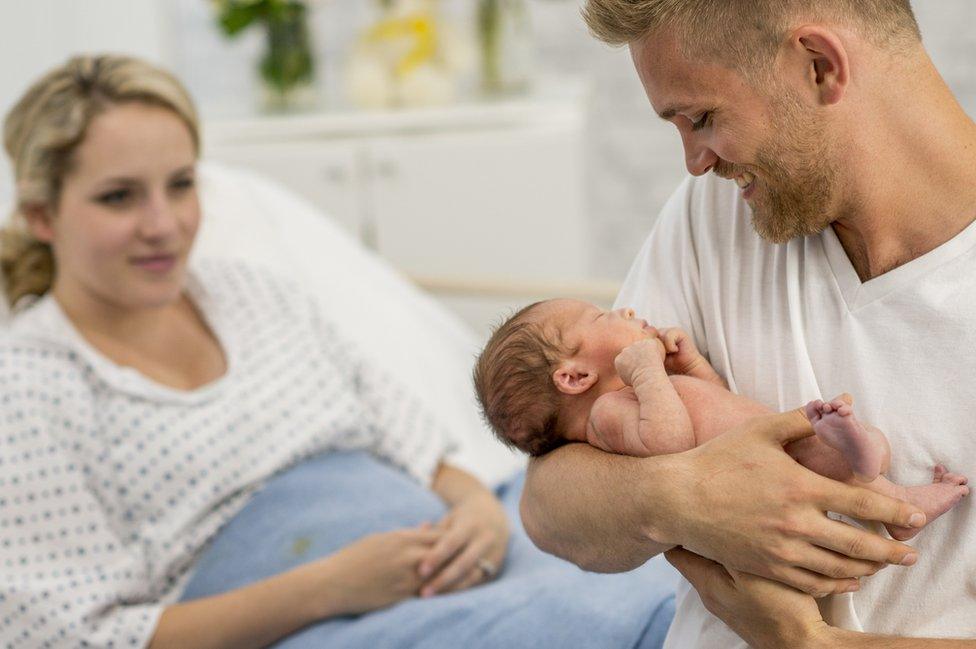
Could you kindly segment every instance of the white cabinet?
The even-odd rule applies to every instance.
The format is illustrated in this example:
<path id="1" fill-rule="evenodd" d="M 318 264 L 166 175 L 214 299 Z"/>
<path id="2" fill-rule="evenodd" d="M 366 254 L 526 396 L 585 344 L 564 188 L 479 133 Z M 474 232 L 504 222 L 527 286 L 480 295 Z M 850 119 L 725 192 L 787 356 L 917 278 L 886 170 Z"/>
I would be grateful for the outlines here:
<path id="1" fill-rule="evenodd" d="M 581 190 L 582 174 L 579 136 L 563 128 L 536 128 L 437 134 L 423 137 L 384 138 L 369 144 L 375 180 L 371 194 L 377 250 L 410 274 L 420 278 L 446 278 L 516 282 L 527 280 L 581 278 L 585 275 L 584 215 Z"/>
<path id="2" fill-rule="evenodd" d="M 273 142 L 262 143 L 225 144 L 203 152 L 206 157 L 253 170 L 274 179 L 300 194 L 340 222 L 353 233 L 360 234 L 362 214 L 361 204 L 364 191 L 361 147 L 356 144 L 340 141 L 329 142 L 326 147 L 319 143 Z"/>
<path id="3" fill-rule="evenodd" d="M 476 327 L 482 330 L 497 314 L 497 304 L 515 306 L 531 296 L 545 296 L 585 282 L 589 266 L 584 193 L 583 95 L 581 86 L 568 85 L 554 97 L 537 97 L 516 101 L 394 113 L 341 113 L 207 122 L 204 127 L 206 157 L 254 169 L 285 184 L 327 212 L 408 275 L 449 302 Z"/>

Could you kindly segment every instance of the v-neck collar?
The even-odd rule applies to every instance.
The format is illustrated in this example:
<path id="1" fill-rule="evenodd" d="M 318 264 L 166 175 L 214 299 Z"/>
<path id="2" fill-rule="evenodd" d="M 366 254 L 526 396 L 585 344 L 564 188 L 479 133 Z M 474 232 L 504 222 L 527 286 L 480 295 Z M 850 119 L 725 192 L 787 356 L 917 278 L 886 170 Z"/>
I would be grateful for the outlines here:
<path id="1" fill-rule="evenodd" d="M 976 220 L 956 236 L 927 253 L 888 272 L 862 283 L 835 232 L 832 227 L 827 227 L 820 237 L 832 272 L 849 310 L 854 311 L 867 305 L 902 287 L 910 284 L 916 279 L 943 264 L 957 257 L 976 245 Z"/>

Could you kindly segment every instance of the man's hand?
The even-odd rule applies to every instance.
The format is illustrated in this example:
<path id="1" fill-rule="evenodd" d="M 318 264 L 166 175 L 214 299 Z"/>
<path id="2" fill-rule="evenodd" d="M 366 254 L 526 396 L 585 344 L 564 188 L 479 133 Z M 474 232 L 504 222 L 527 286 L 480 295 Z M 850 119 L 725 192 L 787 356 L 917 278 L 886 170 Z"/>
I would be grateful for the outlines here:
<path id="1" fill-rule="evenodd" d="M 813 433 L 804 415 L 797 411 L 757 418 L 692 450 L 671 457 L 680 465 L 673 475 L 679 483 L 669 487 L 666 510 L 650 522 L 650 536 L 659 542 L 679 546 L 733 569 L 773 579 L 816 596 L 849 591 L 856 586 L 858 577 L 874 574 L 883 564 L 912 565 L 917 557 L 913 548 L 826 517 L 826 510 L 854 518 L 917 528 L 925 523 L 925 515 L 913 505 L 825 478 L 799 465 L 783 451 L 783 445 Z"/>
<path id="2" fill-rule="evenodd" d="M 666 553 L 667 560 L 678 569 L 697 591 L 707 610 L 724 621 L 754 649 L 807 646 L 819 635 L 826 633 L 828 629 L 813 598 L 790 587 L 764 578 L 734 570 L 728 570 L 719 564 L 681 548 L 675 548 Z"/>

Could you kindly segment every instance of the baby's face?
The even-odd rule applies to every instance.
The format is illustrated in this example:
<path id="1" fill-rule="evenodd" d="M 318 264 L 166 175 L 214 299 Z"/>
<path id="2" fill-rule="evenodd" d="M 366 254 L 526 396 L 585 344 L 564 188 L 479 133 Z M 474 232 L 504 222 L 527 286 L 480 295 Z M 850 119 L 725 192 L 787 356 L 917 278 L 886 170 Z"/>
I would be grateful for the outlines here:
<path id="1" fill-rule="evenodd" d="M 573 349 L 578 348 L 577 356 L 589 359 L 601 366 L 613 368 L 614 359 L 626 347 L 642 339 L 658 337 L 658 331 L 642 319 L 635 318 L 633 309 L 625 308 L 613 310 L 604 310 L 592 304 L 578 300 L 560 299 L 548 301 L 541 306 L 540 314 L 546 323 L 558 329 L 564 346 Z"/>

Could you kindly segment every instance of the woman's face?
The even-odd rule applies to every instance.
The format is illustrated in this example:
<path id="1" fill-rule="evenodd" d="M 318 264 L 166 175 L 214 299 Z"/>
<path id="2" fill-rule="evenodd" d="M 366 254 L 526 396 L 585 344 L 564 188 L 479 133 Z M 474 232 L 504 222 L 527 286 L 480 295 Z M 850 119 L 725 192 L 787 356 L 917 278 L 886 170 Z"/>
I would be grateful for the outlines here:
<path id="1" fill-rule="evenodd" d="M 64 304 L 81 309 L 97 306 L 128 310 L 163 306 L 178 300 L 184 285 L 187 259 L 198 228 L 200 211 L 195 183 L 196 154 L 190 130 L 176 114 L 164 108 L 138 103 L 128 103 L 111 107 L 93 119 L 82 142 L 75 150 L 72 167 L 63 180 L 59 202 L 44 219 L 31 219 L 34 235 L 52 244 L 56 265 L 53 293 Z"/>

